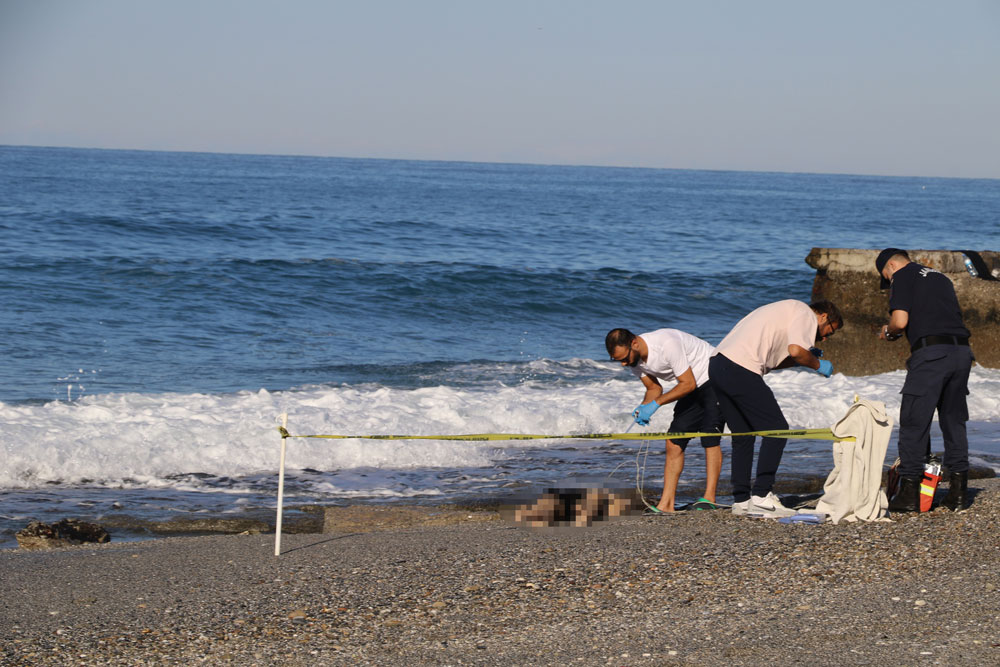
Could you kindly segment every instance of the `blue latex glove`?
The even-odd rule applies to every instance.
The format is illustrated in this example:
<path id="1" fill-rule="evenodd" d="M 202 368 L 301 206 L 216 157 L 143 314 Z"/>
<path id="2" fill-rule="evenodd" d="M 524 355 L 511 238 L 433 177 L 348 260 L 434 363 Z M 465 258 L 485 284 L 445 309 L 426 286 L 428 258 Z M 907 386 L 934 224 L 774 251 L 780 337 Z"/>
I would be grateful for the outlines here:
<path id="1" fill-rule="evenodd" d="M 651 417 L 660 406 L 654 401 L 640 405 L 633 413 L 636 423 L 642 426 L 648 425 Z"/>
<path id="2" fill-rule="evenodd" d="M 821 359 L 819 362 L 819 368 L 815 370 L 820 374 L 828 378 L 832 376 L 833 370 L 833 364 L 829 360 L 825 360 Z"/>

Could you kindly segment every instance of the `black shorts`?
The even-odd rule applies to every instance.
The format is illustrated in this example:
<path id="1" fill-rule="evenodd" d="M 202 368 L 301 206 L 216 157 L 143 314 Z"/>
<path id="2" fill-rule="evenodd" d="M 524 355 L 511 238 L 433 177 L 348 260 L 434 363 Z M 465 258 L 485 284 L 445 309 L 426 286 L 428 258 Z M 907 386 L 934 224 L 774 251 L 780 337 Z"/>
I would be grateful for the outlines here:
<path id="1" fill-rule="evenodd" d="M 723 432 L 724 422 L 711 380 L 707 382 L 674 403 L 674 414 L 669 428 L 669 432 Z M 721 437 L 701 437 L 701 444 L 704 448 L 720 446 Z M 685 449 L 691 438 L 671 438 L 672 442 Z"/>

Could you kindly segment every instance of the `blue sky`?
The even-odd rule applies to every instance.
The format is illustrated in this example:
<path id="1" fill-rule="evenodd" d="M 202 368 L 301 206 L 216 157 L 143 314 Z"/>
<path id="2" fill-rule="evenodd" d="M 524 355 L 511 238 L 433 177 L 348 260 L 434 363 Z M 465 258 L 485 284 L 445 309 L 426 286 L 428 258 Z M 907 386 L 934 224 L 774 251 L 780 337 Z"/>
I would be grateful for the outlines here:
<path id="1" fill-rule="evenodd" d="M 1000 0 L 890 0 L 823 3 L 800 0 L 485 1 L 187 0 L 0 0 L 0 144 L 598 165 L 1000 178 Z"/>

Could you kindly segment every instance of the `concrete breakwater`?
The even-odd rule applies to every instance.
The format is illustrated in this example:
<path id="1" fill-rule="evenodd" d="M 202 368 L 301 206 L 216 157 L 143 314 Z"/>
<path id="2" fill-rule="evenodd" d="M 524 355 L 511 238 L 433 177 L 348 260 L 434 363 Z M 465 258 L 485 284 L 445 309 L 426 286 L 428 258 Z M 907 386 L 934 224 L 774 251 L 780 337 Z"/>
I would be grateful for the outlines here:
<path id="1" fill-rule="evenodd" d="M 828 299 L 838 306 L 844 318 L 844 329 L 822 344 L 825 354 L 834 364 L 835 371 L 850 375 L 868 375 L 903 369 L 911 351 L 905 337 L 893 343 L 887 343 L 878 338 L 879 329 L 888 321 L 888 290 L 881 291 L 874 263 L 880 249 L 814 248 L 804 261 L 816 270 L 812 293 L 812 300 Z M 940 271 L 949 277 L 954 284 L 965 322 L 971 334 L 971 346 L 979 364 L 993 369 L 1000 366 L 1000 251 L 966 251 L 979 265 L 979 277 L 971 276 L 964 263 L 965 255 L 962 251 L 928 250 L 907 250 L 913 261 Z"/>

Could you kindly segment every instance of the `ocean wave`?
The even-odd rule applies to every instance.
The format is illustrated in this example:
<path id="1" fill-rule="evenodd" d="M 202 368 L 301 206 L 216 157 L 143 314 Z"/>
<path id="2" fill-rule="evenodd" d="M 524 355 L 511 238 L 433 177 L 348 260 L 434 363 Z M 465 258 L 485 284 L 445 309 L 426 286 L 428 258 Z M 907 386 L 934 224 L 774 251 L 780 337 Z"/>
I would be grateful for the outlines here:
<path id="1" fill-rule="evenodd" d="M 70 402 L 0 404 L 3 463 L 0 467 L 0 488 L 31 488 L 53 482 L 88 483 L 191 484 L 178 477 L 195 473 L 225 477 L 256 474 L 274 469 L 280 438 L 277 431 L 279 415 L 287 413 L 292 434 L 394 434 L 533 433 L 550 435 L 621 432 L 631 427 L 630 413 L 642 396 L 641 385 L 606 363 L 578 358 L 569 362 L 535 361 L 519 366 L 535 369 L 541 377 L 514 384 L 481 380 L 464 387 L 445 383 L 415 388 L 397 388 L 375 383 L 333 386 L 313 385 L 277 392 L 261 391 L 223 394 L 110 394 L 89 396 Z M 602 446 L 599 442 L 552 440 L 494 442 L 296 439 L 289 441 L 288 464 L 291 469 L 477 469 L 498 465 L 518 450 L 566 448 L 581 451 Z M 898 415 L 902 371 L 867 377 L 835 375 L 829 379 L 803 371 L 786 371 L 766 376 L 791 426 L 806 428 L 827 428 L 843 415 L 855 396 L 885 402 L 890 415 Z M 970 418 L 987 440 L 996 439 L 1000 416 L 1000 370 L 974 367 L 970 383 Z M 669 406 L 657 412 L 649 429 L 667 430 L 672 412 Z M 546 378 L 575 372 L 590 379 L 560 383 Z M 475 363 L 459 371 L 475 376 L 484 372 Z"/>

